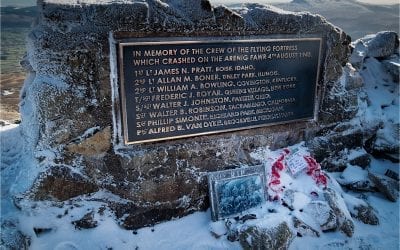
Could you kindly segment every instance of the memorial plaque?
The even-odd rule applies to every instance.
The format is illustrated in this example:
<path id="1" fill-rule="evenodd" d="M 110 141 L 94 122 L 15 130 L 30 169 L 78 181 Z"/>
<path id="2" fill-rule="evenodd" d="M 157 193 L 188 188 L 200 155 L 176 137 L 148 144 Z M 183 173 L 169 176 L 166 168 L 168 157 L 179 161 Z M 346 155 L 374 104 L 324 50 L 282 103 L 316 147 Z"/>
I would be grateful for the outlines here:
<path id="1" fill-rule="evenodd" d="M 119 42 L 119 67 L 124 138 L 126 144 L 156 141 L 240 130 L 293 121 L 314 119 L 316 110 L 315 105 L 316 86 L 318 79 L 321 48 L 321 38 L 304 38 L 300 39 L 281 39 L 174 41 L 152 42 Z"/>

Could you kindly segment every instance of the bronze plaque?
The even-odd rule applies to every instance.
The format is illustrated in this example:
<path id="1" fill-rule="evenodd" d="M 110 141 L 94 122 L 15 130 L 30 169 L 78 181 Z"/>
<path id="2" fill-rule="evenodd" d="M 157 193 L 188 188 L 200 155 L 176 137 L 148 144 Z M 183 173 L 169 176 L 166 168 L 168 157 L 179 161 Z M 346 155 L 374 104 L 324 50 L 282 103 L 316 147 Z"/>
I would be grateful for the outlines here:
<path id="1" fill-rule="evenodd" d="M 140 143 L 211 134 L 246 129 L 293 121 L 314 119 L 316 110 L 315 104 L 316 86 L 318 79 L 322 38 L 302 38 L 296 39 L 220 40 L 144 42 L 119 43 L 119 69 L 124 139 L 126 144 Z"/>

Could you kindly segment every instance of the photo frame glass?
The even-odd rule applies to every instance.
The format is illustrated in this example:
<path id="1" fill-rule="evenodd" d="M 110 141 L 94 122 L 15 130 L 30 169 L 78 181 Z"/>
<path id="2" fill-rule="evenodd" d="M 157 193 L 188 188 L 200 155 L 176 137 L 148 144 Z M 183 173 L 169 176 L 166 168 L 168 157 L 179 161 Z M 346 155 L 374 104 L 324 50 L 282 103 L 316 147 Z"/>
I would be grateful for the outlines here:
<path id="1" fill-rule="evenodd" d="M 260 205 L 265 202 L 265 181 L 264 166 L 254 166 L 214 172 L 208 173 L 209 193 L 210 195 L 211 211 L 213 221 L 238 215 L 249 209 Z"/>

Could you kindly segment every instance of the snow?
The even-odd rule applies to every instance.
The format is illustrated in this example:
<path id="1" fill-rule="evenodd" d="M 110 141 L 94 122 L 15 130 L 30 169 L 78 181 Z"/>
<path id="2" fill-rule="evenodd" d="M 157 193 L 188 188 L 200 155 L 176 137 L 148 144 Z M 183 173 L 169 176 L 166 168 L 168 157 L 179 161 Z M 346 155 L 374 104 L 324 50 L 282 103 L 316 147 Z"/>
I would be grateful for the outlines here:
<path id="1" fill-rule="evenodd" d="M 362 125 L 366 128 L 378 127 L 377 135 L 377 139 L 375 143 L 376 147 L 384 147 L 388 145 L 395 145 L 398 143 L 399 133 L 399 84 L 393 82 L 391 76 L 387 73 L 382 64 L 376 58 L 366 58 L 360 73 L 364 80 L 365 87 L 364 90 L 368 100 L 359 102 L 359 112 L 358 116 Z"/>
<path id="2" fill-rule="evenodd" d="M 4 96 L 5 96 L 11 95 L 15 92 L 7 90 L 2 90 L 2 91 L 1 95 Z"/>
<path id="3" fill-rule="evenodd" d="M 59 249 L 106 249 L 110 248 L 117 249 L 240 249 L 239 243 L 232 243 L 226 240 L 219 240 L 213 237 L 210 232 L 211 228 L 215 229 L 219 224 L 219 233 L 225 234 L 222 229 L 221 222 L 212 223 L 209 217 L 209 213 L 198 212 L 178 220 L 166 222 L 152 227 L 143 228 L 136 231 L 121 229 L 115 222 L 111 214 L 106 211 L 103 216 L 96 215 L 95 217 L 99 222 L 99 226 L 93 229 L 80 230 L 75 228 L 70 221 L 80 218 L 82 214 L 96 210 L 101 206 L 95 202 L 90 202 L 81 207 L 76 207 L 68 210 L 68 214 L 60 218 L 56 218 L 57 215 L 64 214 L 65 208 L 52 208 L 52 210 L 41 208 L 35 216 L 23 216 L 24 225 L 23 232 L 33 235 L 32 227 L 51 228 L 56 228 L 35 237 L 30 249 L 34 250 Z"/>
<path id="4" fill-rule="evenodd" d="M 345 184 L 349 184 L 354 183 L 360 181 L 367 180 L 368 172 L 360 167 L 356 166 L 349 165 L 343 172 L 341 175 L 340 179 L 340 183 Z"/>
<path id="5" fill-rule="evenodd" d="M 1 229 L 1 238 L 11 241 L 15 241 L 14 235 L 17 229 L 16 227 L 19 223 L 20 219 L 20 212 L 14 204 L 14 199 L 18 198 L 18 195 L 26 191 L 32 184 L 38 173 L 37 163 L 32 154 L 24 149 L 24 140 L 22 140 L 21 127 L 17 125 L 8 125 L 0 128 L 0 149 L 1 183 L 1 215 L 0 219 Z M 10 225 L 7 230 L 3 230 L 3 225 Z"/>
<path id="6" fill-rule="evenodd" d="M 225 227 L 223 221 L 211 222 L 210 211 L 198 212 L 183 218 L 140 229 L 136 231 L 122 229 L 115 221 L 112 213 L 106 209 L 103 214 L 94 213 L 94 217 L 98 222 L 98 227 L 91 229 L 77 229 L 71 222 L 82 218 L 86 213 L 98 210 L 105 205 L 95 200 L 106 197 L 110 200 L 116 200 L 120 202 L 120 198 L 104 191 L 100 191 L 92 195 L 89 200 L 84 202 L 79 197 L 69 202 L 54 204 L 48 202 L 22 203 L 18 205 L 31 208 L 29 213 L 22 213 L 13 206 L 13 196 L 25 191 L 29 187 L 36 176 L 35 163 L 29 153 L 23 151 L 23 141 L 21 137 L 19 125 L 10 125 L 1 128 L 2 158 L 2 223 L 6 220 L 12 220 L 17 223 L 17 227 L 22 233 L 31 237 L 32 244 L 30 249 L 105 249 L 109 248 L 118 249 L 181 249 L 241 249 L 238 242 L 233 243 L 227 240 Z M 368 247 L 372 249 L 383 248 L 392 249 L 398 246 L 399 237 L 399 201 L 393 203 L 374 193 L 366 193 L 368 203 L 372 205 L 377 212 L 380 220 L 380 225 L 376 226 L 365 225 L 355 220 L 355 234 L 352 238 L 348 238 L 343 234 L 338 232 L 322 233 L 320 238 L 305 236 L 301 238 L 295 238 L 294 242 L 290 245 L 290 249 L 316 249 L 347 249 Z M 282 176 L 282 182 L 297 191 L 294 196 L 294 214 L 300 214 L 299 210 L 305 207 L 314 198 L 308 194 L 317 188 L 310 176 L 300 173 L 295 177 L 285 172 Z M 268 202 L 261 208 L 256 208 L 248 211 L 257 214 L 258 218 L 266 217 L 258 226 L 273 225 L 278 224 L 282 220 L 289 221 L 292 212 L 275 202 Z M 278 158 L 282 150 L 272 151 L 265 148 L 252 155 L 256 157 L 267 159 L 266 165 Z M 373 159 L 371 168 L 376 172 L 383 172 L 386 168 L 396 169 L 398 165 L 385 161 Z M 362 170 L 355 166 L 349 166 L 343 175 L 354 179 Z M 344 200 L 348 207 L 356 205 L 363 201 L 349 194 L 344 194 Z M 307 148 L 301 143 L 288 148 L 292 151 L 296 150 L 306 153 Z M 39 234 L 35 233 L 34 228 L 49 229 Z M 267 213 L 267 209 L 274 209 L 275 213 Z M 381 238 L 384 231 L 385 239 Z M 311 217 L 308 223 L 312 224 Z M 303 215 L 302 220 L 307 216 Z"/>

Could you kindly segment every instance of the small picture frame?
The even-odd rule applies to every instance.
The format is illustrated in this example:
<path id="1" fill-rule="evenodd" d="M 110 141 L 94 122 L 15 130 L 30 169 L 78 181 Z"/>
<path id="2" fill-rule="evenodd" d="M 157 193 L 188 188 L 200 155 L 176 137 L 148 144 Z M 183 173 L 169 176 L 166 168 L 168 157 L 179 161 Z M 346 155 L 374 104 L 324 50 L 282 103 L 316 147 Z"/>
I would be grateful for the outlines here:
<path id="1" fill-rule="evenodd" d="M 265 170 L 263 165 L 258 166 L 245 167 L 208 173 L 208 182 L 211 210 L 211 216 L 213 221 L 236 216 L 240 214 L 244 211 L 262 204 L 265 202 Z"/>

